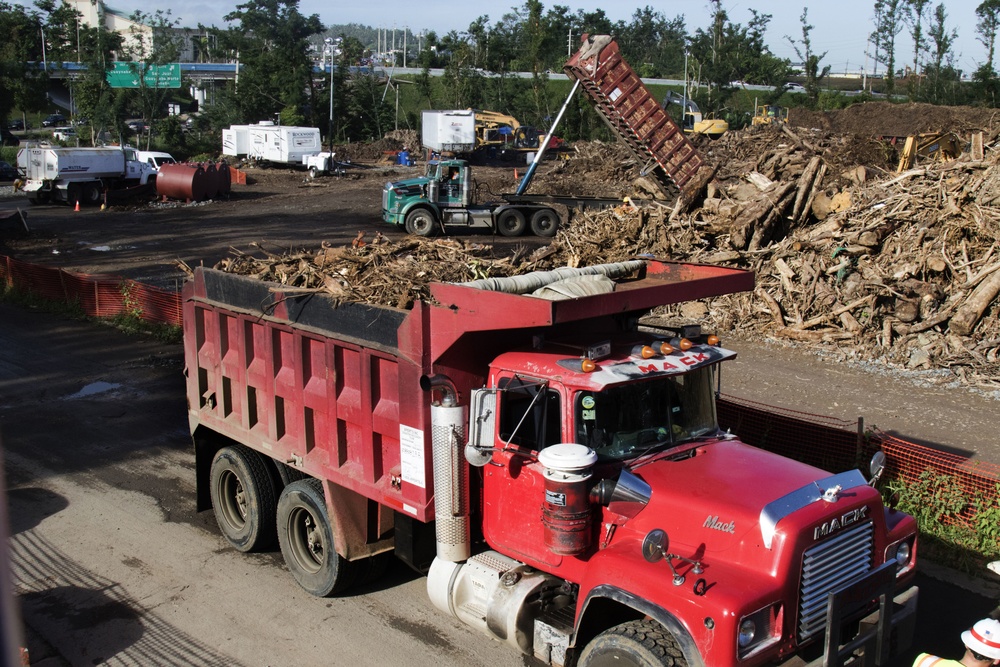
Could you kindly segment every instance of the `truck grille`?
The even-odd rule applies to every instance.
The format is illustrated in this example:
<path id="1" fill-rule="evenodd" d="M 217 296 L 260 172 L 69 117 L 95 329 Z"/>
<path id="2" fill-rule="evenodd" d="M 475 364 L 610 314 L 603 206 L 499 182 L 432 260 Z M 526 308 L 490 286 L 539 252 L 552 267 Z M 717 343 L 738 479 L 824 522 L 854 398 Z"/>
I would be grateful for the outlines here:
<path id="1" fill-rule="evenodd" d="M 827 595 L 852 579 L 869 571 L 873 562 L 873 523 L 867 522 L 836 534 L 832 537 L 807 549 L 803 556 L 798 625 L 798 642 L 806 640 L 825 629 L 827 610 Z"/>

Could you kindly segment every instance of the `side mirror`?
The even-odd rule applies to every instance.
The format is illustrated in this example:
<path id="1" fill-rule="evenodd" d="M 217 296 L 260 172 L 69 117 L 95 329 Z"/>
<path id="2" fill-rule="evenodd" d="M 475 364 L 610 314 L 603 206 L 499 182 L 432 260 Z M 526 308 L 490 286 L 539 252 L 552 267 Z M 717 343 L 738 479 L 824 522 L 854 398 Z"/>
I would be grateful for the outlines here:
<path id="1" fill-rule="evenodd" d="M 886 465 L 886 457 L 883 451 L 877 451 L 872 457 L 869 468 L 871 479 L 870 483 L 873 487 L 884 472 Z"/>
<path id="2" fill-rule="evenodd" d="M 469 464 L 475 467 L 485 466 L 492 459 L 492 455 L 497 403 L 497 391 L 492 389 L 480 389 L 472 391 L 470 396 L 469 427 L 469 440 L 465 450 L 465 457 Z"/>

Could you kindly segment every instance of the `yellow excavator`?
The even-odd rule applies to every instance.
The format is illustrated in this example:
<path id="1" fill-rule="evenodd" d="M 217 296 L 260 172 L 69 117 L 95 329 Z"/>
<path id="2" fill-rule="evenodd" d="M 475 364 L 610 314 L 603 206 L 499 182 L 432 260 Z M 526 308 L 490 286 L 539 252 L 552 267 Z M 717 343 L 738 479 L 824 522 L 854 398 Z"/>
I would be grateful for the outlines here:
<path id="1" fill-rule="evenodd" d="M 515 117 L 497 112 L 485 110 L 472 109 L 475 119 L 476 151 L 493 149 L 499 153 L 511 154 L 513 152 L 530 152 L 538 150 L 545 133 L 537 128 L 527 125 L 522 125 Z M 557 148 L 561 141 L 554 137 L 550 149 Z"/>
<path id="2" fill-rule="evenodd" d="M 960 139 L 953 132 L 932 132 L 907 136 L 896 172 L 902 172 L 913 166 L 917 157 L 928 158 L 938 161 L 943 161 L 957 158 L 961 151 Z"/>
<path id="3" fill-rule="evenodd" d="M 724 120 L 711 118 L 705 119 L 697 104 L 693 100 L 687 99 L 672 91 L 668 91 L 662 106 L 665 108 L 671 104 L 679 104 L 684 110 L 681 126 L 686 134 L 701 134 L 714 139 L 722 136 L 729 128 L 728 122 Z"/>

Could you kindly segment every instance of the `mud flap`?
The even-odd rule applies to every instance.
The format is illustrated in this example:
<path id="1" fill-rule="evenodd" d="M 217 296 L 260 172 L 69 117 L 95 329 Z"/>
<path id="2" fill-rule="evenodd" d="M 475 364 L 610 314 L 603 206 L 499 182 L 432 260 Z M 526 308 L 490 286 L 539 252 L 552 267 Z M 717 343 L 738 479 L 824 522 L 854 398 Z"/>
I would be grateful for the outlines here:
<path id="1" fill-rule="evenodd" d="M 891 657 L 910 647 L 915 626 L 918 590 L 914 585 L 893 597 L 896 575 L 896 562 L 889 562 L 857 578 L 828 594 L 825 654 L 805 667 L 877 667 L 887 664 Z M 843 635 L 844 621 L 855 618 L 867 608 L 872 601 L 878 601 L 878 608 L 861 619 L 858 632 L 853 638 L 845 641 Z"/>

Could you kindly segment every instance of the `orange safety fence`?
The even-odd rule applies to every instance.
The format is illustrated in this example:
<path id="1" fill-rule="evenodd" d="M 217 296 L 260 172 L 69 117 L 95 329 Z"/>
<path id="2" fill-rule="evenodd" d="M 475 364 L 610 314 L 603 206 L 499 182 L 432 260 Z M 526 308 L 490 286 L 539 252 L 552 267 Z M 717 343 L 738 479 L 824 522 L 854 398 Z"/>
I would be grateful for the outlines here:
<path id="1" fill-rule="evenodd" d="M 718 403 L 719 424 L 747 443 L 832 472 L 840 472 L 855 468 L 865 470 L 873 453 L 881 448 L 888 458 L 886 477 L 916 488 L 927 474 L 941 478 L 958 487 L 968 499 L 978 498 L 995 506 L 1000 500 L 1000 465 L 973 459 L 909 442 L 876 430 L 866 431 L 861 418 L 855 422 L 781 408 L 723 394 Z M 78 274 L 52 267 L 39 266 L 0 255 L 0 277 L 6 285 L 51 300 L 80 305 L 86 314 L 103 318 L 131 312 L 148 321 L 181 325 L 180 293 L 160 289 L 115 276 Z M 975 507 L 970 501 L 951 520 L 974 525 Z"/>
<path id="2" fill-rule="evenodd" d="M 874 429 L 866 432 L 861 419 L 855 422 L 779 408 L 735 397 L 723 395 L 718 402 L 719 423 L 722 427 L 731 431 L 747 443 L 832 472 L 841 472 L 855 467 L 867 472 L 868 460 L 880 448 L 887 456 L 886 479 L 901 483 L 914 490 L 933 493 L 935 488 L 946 484 L 967 501 L 941 520 L 947 523 L 958 523 L 976 529 L 976 500 L 995 508 L 1000 500 L 1000 465 L 936 449 L 907 441 Z M 921 502 L 932 500 L 924 497 Z"/>
<path id="3" fill-rule="evenodd" d="M 98 317 L 112 317 L 124 314 L 133 314 L 147 321 L 175 325 L 181 325 L 181 306 L 179 293 L 156 288 L 139 282 L 115 276 L 78 274 L 61 269 L 28 263 L 6 256 L 0 256 L 0 278 L 8 287 L 32 294 L 44 299 L 79 306 L 86 315 Z"/>

